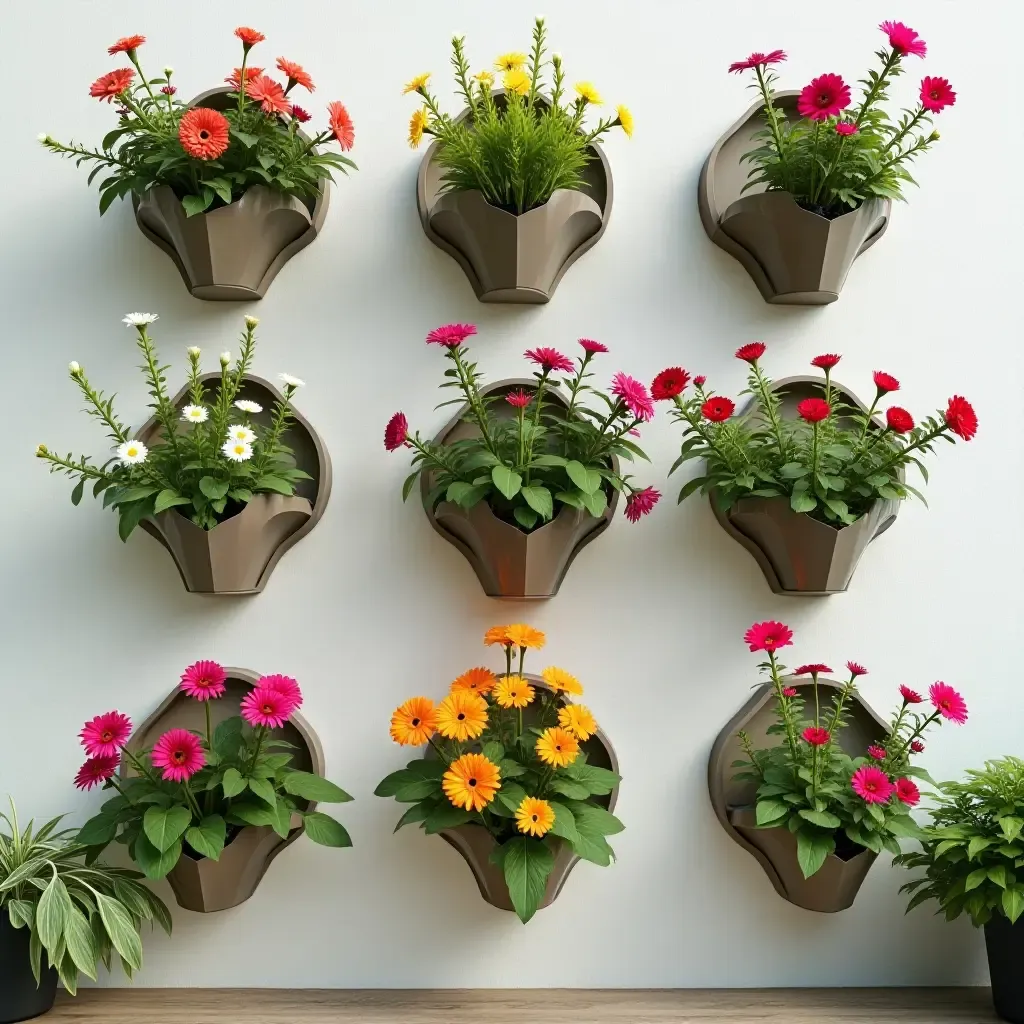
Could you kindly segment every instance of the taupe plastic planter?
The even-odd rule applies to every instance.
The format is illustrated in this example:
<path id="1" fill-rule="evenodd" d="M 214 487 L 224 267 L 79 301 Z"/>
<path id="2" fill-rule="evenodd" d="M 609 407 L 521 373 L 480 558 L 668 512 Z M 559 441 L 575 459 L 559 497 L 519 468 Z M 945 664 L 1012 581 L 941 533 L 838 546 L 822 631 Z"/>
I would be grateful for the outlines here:
<path id="1" fill-rule="evenodd" d="M 779 745 L 780 738 L 766 731 L 775 721 L 773 688 L 764 683 L 716 738 L 709 761 L 708 778 L 711 801 L 717 817 L 731 838 L 756 858 L 781 897 L 804 909 L 826 913 L 838 912 L 850 907 L 876 856 L 867 849 L 847 860 L 832 853 L 819 871 L 809 879 L 805 879 L 797 861 L 795 837 L 785 827 L 757 828 L 754 813 L 757 782 L 734 780 L 733 762 L 746 757 L 736 735 L 741 729 L 749 735 L 755 750 Z M 848 726 L 839 734 L 841 746 L 851 755 L 863 755 L 868 746 L 885 738 L 887 726 L 856 690 L 847 705 Z M 800 696 L 813 708 L 813 686 L 809 677 L 786 677 L 786 685 L 797 688 Z M 823 706 L 831 706 L 831 697 L 843 684 L 819 677 L 819 691 Z"/>
<path id="2" fill-rule="evenodd" d="M 244 301 L 262 298 L 279 271 L 290 258 L 315 239 L 325 220 L 329 199 L 329 179 L 321 177 L 316 201 L 307 203 L 260 185 L 250 187 L 238 201 L 212 211 L 187 217 L 179 199 L 167 186 L 159 186 L 134 199 L 137 222 L 143 233 L 173 260 L 186 286 L 194 297 L 210 300 Z M 226 86 L 206 91 L 193 99 L 191 105 L 223 110 L 228 103 Z"/>
<path id="3" fill-rule="evenodd" d="M 584 510 L 564 508 L 548 523 L 527 533 L 497 517 L 484 501 L 469 510 L 443 500 L 432 509 L 426 501 L 434 483 L 425 474 L 421 479 L 421 491 L 427 516 L 436 531 L 461 551 L 471 564 L 487 596 L 510 599 L 546 599 L 554 596 L 574 559 L 582 549 L 607 529 L 614 515 L 618 500 L 618 491 L 612 489 L 607 508 L 601 517 L 594 517 Z M 434 438 L 434 444 L 447 444 L 478 434 L 478 427 L 462 420 L 468 410 L 466 405 Z M 533 379 L 515 379 L 498 382 L 481 390 L 482 395 L 502 395 L 522 387 L 535 387 Z M 544 402 L 567 408 L 567 402 L 558 391 L 546 390 Z M 513 409 L 505 403 L 498 402 L 491 408 L 496 414 L 513 416 Z"/>
<path id="4" fill-rule="evenodd" d="M 757 144 L 753 136 L 763 128 L 763 103 L 755 103 L 716 143 L 705 162 L 699 178 L 698 201 L 702 225 L 711 240 L 743 264 L 767 303 L 821 306 L 836 301 L 855 259 L 879 239 L 887 227 L 892 203 L 886 199 L 871 199 L 847 214 L 831 220 L 800 207 L 789 192 L 765 191 L 762 184 L 743 192 L 752 165 L 740 159 Z M 797 90 L 777 93 L 777 104 L 788 118 L 796 119 Z"/>
<path id="5" fill-rule="evenodd" d="M 838 528 L 793 511 L 787 498 L 744 497 L 724 512 L 711 500 L 712 509 L 723 528 L 753 555 L 774 593 L 801 596 L 825 596 L 846 591 L 860 558 L 868 544 L 894 524 L 901 501 L 877 501 L 867 513 L 851 525 Z M 820 378 L 799 376 L 782 379 L 773 384 L 773 390 L 782 395 L 784 415 L 795 416 L 795 405 L 806 396 L 820 396 Z M 866 411 L 866 406 L 851 392 L 833 381 L 832 389 L 845 403 Z M 754 404 L 751 398 L 739 415 L 746 414 Z"/>
<path id="6" fill-rule="evenodd" d="M 435 142 L 426 150 L 417 179 L 417 205 L 422 225 L 429 239 L 459 262 L 480 301 L 535 304 L 548 302 L 567 269 L 600 239 L 606 228 L 612 204 L 612 181 L 608 160 L 599 145 L 590 146 L 591 159 L 583 173 L 587 191 L 557 190 L 545 204 L 517 216 L 490 204 L 478 190 L 443 193 L 443 169 L 438 162 L 439 143 Z M 460 121 L 470 116 L 468 108 L 459 116 Z"/>
<path id="7" fill-rule="evenodd" d="M 252 896 L 273 860 L 303 833 L 301 818 L 294 816 L 288 839 L 283 839 L 267 826 L 247 826 L 239 830 L 225 847 L 219 860 L 191 855 L 186 851 L 167 877 L 179 906 L 193 912 L 210 913 L 237 906 Z M 164 732 L 174 728 L 188 729 L 201 734 L 205 734 L 205 713 L 203 704 L 188 697 L 177 687 L 137 729 L 128 744 L 133 753 L 151 746 Z M 283 728 L 271 731 L 270 736 L 293 744 L 295 749 L 290 751 L 294 768 L 323 776 L 325 772 L 323 752 L 318 737 L 297 712 Z M 210 702 L 213 726 L 237 714 L 240 701 L 259 678 L 259 674 L 245 669 L 227 668 L 227 689 L 222 698 Z M 312 810 L 316 804 L 307 802 L 306 810 Z"/>
<path id="8" fill-rule="evenodd" d="M 319 523 L 330 495 L 332 478 L 330 459 L 321 439 L 307 420 L 293 407 L 294 421 L 289 425 L 288 442 L 299 467 L 314 478 L 299 483 L 293 496 L 273 494 L 256 495 L 240 512 L 208 531 L 201 529 L 174 507 L 142 521 L 140 526 L 163 545 L 174 560 L 187 591 L 195 593 L 242 595 L 261 593 L 281 556 Z M 250 419 L 267 427 L 272 404 L 284 397 L 270 382 L 250 374 L 244 381 L 238 397 L 258 402 L 264 410 Z M 139 431 L 138 437 L 147 444 L 160 434 L 161 427 L 153 417 Z M 172 400 L 179 409 L 190 401 L 187 385 Z M 208 373 L 201 378 L 207 384 L 220 380 L 219 373 Z"/>

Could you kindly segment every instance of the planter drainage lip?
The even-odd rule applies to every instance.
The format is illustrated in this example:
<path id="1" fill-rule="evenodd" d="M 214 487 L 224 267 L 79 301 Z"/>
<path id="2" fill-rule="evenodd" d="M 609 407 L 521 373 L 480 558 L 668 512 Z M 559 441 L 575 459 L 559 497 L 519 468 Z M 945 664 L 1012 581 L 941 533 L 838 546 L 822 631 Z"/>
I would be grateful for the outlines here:
<path id="1" fill-rule="evenodd" d="M 601 146 L 595 143 L 588 148 L 591 158 L 583 172 L 587 190 L 557 190 L 547 203 L 517 216 L 490 204 L 478 190 L 442 193 L 442 169 L 437 161 L 440 145 L 436 140 L 427 148 L 417 173 L 417 206 L 423 229 L 430 241 L 453 257 L 463 269 L 477 297 L 482 302 L 537 304 L 548 302 L 568 268 L 599 241 L 607 227 L 614 198 L 610 164 Z M 456 120 L 461 122 L 471 115 L 467 107 Z M 492 93 L 498 101 L 505 93 L 499 88 Z"/>
<path id="2" fill-rule="evenodd" d="M 184 855 L 167 877 L 179 906 L 193 912 L 210 913 L 237 906 L 251 897 L 274 859 L 303 834 L 300 818 L 294 817 L 288 839 L 282 839 L 268 826 L 246 826 L 226 845 L 219 861 Z M 205 731 L 204 705 L 191 699 L 176 687 L 133 732 L 127 747 L 135 754 L 150 745 L 170 728 L 185 728 L 201 733 Z M 293 752 L 293 764 L 298 769 L 325 776 L 325 759 L 319 738 L 301 714 L 296 712 L 282 729 L 269 731 L 271 736 L 293 743 L 298 749 Z M 237 713 L 236 704 L 258 681 L 261 674 L 244 668 L 225 667 L 227 692 L 210 706 L 214 728 L 222 721 Z M 121 765 L 121 776 L 129 775 L 127 766 Z M 315 802 L 307 802 L 307 811 L 316 808 Z"/>
<path id="3" fill-rule="evenodd" d="M 29 953 L 29 933 L 27 928 L 15 929 L 11 924 L 5 907 L 0 915 L 0 1024 L 13 1024 L 38 1017 L 50 1011 L 54 1004 L 57 990 L 58 978 L 56 970 L 49 968 L 44 970 L 38 987 L 32 972 Z"/>
<path id="4" fill-rule="evenodd" d="M 156 539 L 171 555 L 188 592 L 241 596 L 261 593 L 281 557 L 318 524 L 325 511 L 332 489 L 332 470 L 329 454 L 321 438 L 304 415 L 293 407 L 288 439 L 298 466 L 314 478 L 298 482 L 295 495 L 256 495 L 238 514 L 219 523 L 212 531 L 201 530 L 173 507 L 139 523 L 140 527 Z M 285 397 L 270 381 L 253 374 L 246 374 L 238 395 L 258 401 L 264 411 L 251 418 L 258 424 L 265 424 L 273 403 Z M 149 445 L 162 429 L 154 415 L 139 430 L 137 436 Z M 170 401 L 179 410 L 191 400 L 187 384 Z M 239 543 L 243 551 L 255 551 L 256 565 L 247 564 L 238 554 Z M 205 384 L 220 380 L 220 373 L 210 371 L 199 378 Z"/>
<path id="5" fill-rule="evenodd" d="M 318 182 L 319 193 L 311 207 L 299 198 L 285 195 L 259 185 L 250 187 L 242 197 L 228 206 L 186 218 L 179 200 L 168 186 L 156 186 L 141 196 L 133 195 L 132 199 L 138 225 L 143 234 L 171 258 L 190 293 L 198 299 L 221 301 L 248 301 L 262 299 L 285 263 L 314 240 L 322 229 L 327 213 L 330 195 L 330 179 L 323 177 Z M 212 264 L 215 256 L 197 235 L 216 231 L 222 248 L 229 249 L 233 234 L 245 254 L 242 266 L 227 276 L 238 276 L 235 280 L 221 279 L 221 273 Z M 228 103 L 229 87 L 219 86 L 202 92 L 190 101 L 190 106 L 223 110 Z M 183 234 L 187 231 L 192 238 L 193 252 L 182 255 L 173 238 L 177 234 L 184 248 L 190 244 Z M 278 228 L 278 238 L 267 229 L 271 223 Z M 262 218 L 263 222 L 258 228 L 251 223 L 254 217 Z M 308 136 L 299 131 L 299 136 L 308 140 Z"/>
<path id="6" fill-rule="evenodd" d="M 884 234 L 890 220 L 891 200 L 869 199 L 859 207 L 832 220 L 800 207 L 789 192 L 767 192 L 759 185 L 743 193 L 751 166 L 740 158 L 754 146 L 752 135 L 762 127 L 763 102 L 753 104 L 715 143 L 701 170 L 698 186 L 698 205 L 702 224 L 709 239 L 740 262 L 753 280 L 765 301 L 773 304 L 822 305 L 836 301 L 852 263 Z M 796 117 L 797 90 L 777 92 L 777 103 L 786 117 Z M 789 253 L 780 244 L 778 228 L 780 220 L 791 237 Z M 819 250 L 817 259 L 807 251 L 813 246 Z"/>
<path id="7" fill-rule="evenodd" d="M 757 785 L 750 781 L 734 781 L 732 762 L 745 756 L 736 735 L 740 729 L 749 733 L 755 750 L 778 744 L 778 737 L 767 735 L 767 729 L 774 721 L 774 689 L 766 683 L 759 686 L 750 698 L 721 731 L 714 742 L 708 764 L 708 783 L 711 803 L 720 823 L 731 838 L 757 860 L 782 898 L 804 909 L 829 913 L 848 909 L 876 856 L 867 850 L 846 861 L 832 854 L 820 872 L 805 880 L 796 859 L 795 837 L 785 828 L 758 829 L 754 815 Z M 856 689 L 848 705 L 849 724 L 840 735 L 843 748 L 850 754 L 862 754 L 867 746 L 885 736 L 888 726 Z M 800 697 L 813 700 L 813 685 L 809 677 L 786 676 L 785 683 L 798 689 Z M 819 692 L 825 700 L 843 687 L 843 683 L 819 676 Z"/>
<path id="8" fill-rule="evenodd" d="M 498 518 L 483 500 L 468 511 L 453 503 L 442 501 L 433 509 L 426 502 L 433 484 L 428 473 L 420 481 L 424 509 L 434 530 L 462 552 L 473 568 L 486 594 L 491 597 L 513 600 L 547 599 L 556 595 L 569 568 L 581 550 L 603 533 L 614 518 L 619 492 L 613 488 L 604 513 L 597 519 L 585 511 L 563 507 L 550 522 L 528 533 Z M 462 421 L 469 407 L 465 404 L 432 440 L 438 445 L 476 434 L 476 426 Z M 536 381 L 531 378 L 515 378 L 499 381 L 481 389 L 481 395 L 504 394 L 520 388 L 535 387 Z M 557 389 L 545 390 L 545 403 L 552 401 L 567 409 L 568 402 Z M 618 460 L 613 458 L 613 469 L 618 472 Z M 504 412 L 504 403 L 494 406 Z"/>

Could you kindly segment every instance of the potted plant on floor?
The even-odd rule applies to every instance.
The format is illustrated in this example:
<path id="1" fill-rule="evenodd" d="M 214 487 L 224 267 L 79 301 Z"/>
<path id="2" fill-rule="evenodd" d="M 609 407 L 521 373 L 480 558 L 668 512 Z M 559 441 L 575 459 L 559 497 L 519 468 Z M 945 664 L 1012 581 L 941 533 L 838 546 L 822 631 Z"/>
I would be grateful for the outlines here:
<path id="1" fill-rule="evenodd" d="M 135 433 L 114 413 L 113 398 L 94 388 L 80 363 L 71 362 L 68 373 L 86 401 L 86 412 L 105 427 L 113 447 L 112 457 L 97 465 L 88 457 L 61 456 L 42 444 L 35 453 L 55 471 L 76 479 L 71 502 L 78 505 L 88 483 L 94 495 L 117 511 L 122 542 L 140 525 L 170 552 L 189 591 L 205 593 L 250 594 L 262 590 L 279 558 L 320 520 L 330 492 L 330 464 L 321 441 L 291 403 L 304 382 L 288 374 L 279 374 L 284 393 L 250 372 L 255 353 L 258 319 L 247 315 L 237 360 L 228 352 L 221 353 L 219 372 L 203 374 L 200 348 L 189 347 L 187 384 L 171 398 L 149 329 L 157 314 L 130 313 L 123 322 L 134 328 L 154 417 Z"/>
<path id="2" fill-rule="evenodd" d="M 350 847 L 348 832 L 336 819 L 316 809 L 317 802 L 342 803 L 352 798 L 323 776 L 323 759 L 315 735 L 296 713 L 304 698 L 296 680 L 277 674 L 260 676 L 201 660 L 185 669 L 179 686 L 133 737 L 130 719 L 115 710 L 87 721 L 80 735 L 89 758 L 80 773 L 114 794 L 82 828 L 78 838 L 95 856 L 113 841 L 126 846 L 132 859 L 149 879 L 167 878 L 181 907 L 198 912 L 213 912 L 236 906 L 252 895 L 274 857 L 304 833 L 315 843 L 331 847 Z"/>
<path id="3" fill-rule="evenodd" d="M 783 898 L 805 909 L 832 913 L 849 907 L 877 854 L 885 850 L 900 854 L 899 840 L 921 834 L 909 812 L 921 799 L 915 777 L 929 781 L 927 773 L 912 764 L 912 756 L 923 751 L 922 737 L 934 724 L 966 722 L 967 706 L 952 686 L 936 681 L 925 697 L 905 685 L 900 687 L 901 704 L 887 724 L 861 698 L 857 682 L 868 670 L 848 661 L 846 682 L 831 680 L 832 668 L 822 663 L 804 664 L 787 676 L 776 652 L 792 643 L 792 630 L 782 622 L 768 621 L 752 625 L 743 638 L 751 651 L 768 657 L 759 667 L 765 681 L 717 738 L 709 764 L 709 783 L 714 810 L 732 838 L 756 857 Z M 933 707 L 922 711 L 927 698 Z"/>
<path id="4" fill-rule="evenodd" d="M 879 27 L 889 44 L 878 51 L 879 70 L 868 70 L 859 102 L 854 102 L 849 85 L 836 73 L 821 74 L 800 91 L 776 92 L 775 66 L 787 59 L 782 50 L 754 54 L 729 66 L 729 72 L 753 72 L 758 102 L 716 143 L 701 172 L 698 195 L 701 220 L 710 239 L 743 264 L 767 302 L 810 305 L 836 301 L 855 258 L 881 236 L 888 223 L 892 199 L 903 200 L 904 183 L 914 183 L 908 167 L 940 138 L 931 127 L 934 116 L 955 103 L 956 93 L 945 78 L 924 76 L 915 101 L 898 119 L 886 112 L 891 84 L 906 71 L 905 60 L 925 57 L 926 42 L 902 22 L 884 21 Z"/>
<path id="5" fill-rule="evenodd" d="M 457 118 L 444 113 L 428 86 L 430 73 L 418 75 L 404 87 L 421 102 L 409 124 L 409 142 L 415 149 L 426 134 L 435 139 L 423 159 L 417 182 L 418 209 L 427 238 L 458 260 L 481 302 L 545 303 L 570 265 L 597 242 L 607 225 L 612 199 L 610 168 L 597 142 L 615 126 L 632 136 L 634 118 L 623 105 L 589 125 L 584 122 L 603 101 L 591 82 L 577 82 L 570 96 L 560 55 L 548 54 L 545 23 L 536 19 L 530 53 L 510 52 L 497 57 L 493 69 L 472 74 L 461 37 L 454 37 L 452 61 L 458 93 L 467 106 Z"/>
<path id="6" fill-rule="evenodd" d="M 966 781 L 941 784 L 929 827 L 925 827 L 920 850 L 902 854 L 895 862 L 912 869 L 923 869 L 924 875 L 902 886 L 901 892 L 913 893 L 907 911 L 932 899 L 948 921 L 967 914 L 974 926 L 984 929 L 995 1009 L 1004 1020 L 1021 1024 L 1024 1019 L 1024 894 L 1024 759 L 1009 757 L 986 763 L 983 770 L 968 770 Z"/>
<path id="7" fill-rule="evenodd" d="M 415 470 L 406 480 L 402 493 L 406 499 L 419 479 L 424 506 L 434 528 L 467 555 L 487 594 L 499 597 L 538 598 L 553 597 L 576 553 L 608 527 L 620 491 L 626 494 L 626 517 L 634 523 L 651 511 L 661 495 L 651 487 L 638 488 L 619 469 L 618 459 L 648 458 L 630 437 L 654 417 L 654 405 L 644 384 L 622 372 L 615 374 L 608 394 L 590 385 L 592 359 L 609 349 L 591 338 L 578 341 L 583 353 L 575 361 L 552 347 L 528 349 L 524 357 L 536 368 L 532 379 L 505 381 L 486 387 L 464 343 L 477 329 L 471 324 L 449 324 L 433 330 L 425 340 L 440 347 L 451 363 L 441 387 L 458 389 L 462 397 L 446 404 L 466 403 L 454 420 L 431 442 L 409 431 L 406 416 L 396 412 L 386 427 L 384 442 L 386 450 L 410 449 Z"/>
<path id="8" fill-rule="evenodd" d="M 0 1022 L 6 1024 L 46 1014 L 54 1002 L 58 979 L 70 995 L 76 995 L 80 975 L 96 980 L 100 963 L 109 969 L 114 959 L 120 962 L 129 979 L 142 967 L 141 927 L 144 921 L 158 924 L 170 935 L 172 924 L 168 910 L 159 898 L 138 882 L 138 872 L 108 866 L 94 859 L 72 829 L 60 829 L 61 817 L 54 818 L 37 829 L 33 820 L 22 828 L 12 799 L 10 815 L 0 813 Z M 86 784 L 81 773 L 77 784 Z"/>
<path id="9" fill-rule="evenodd" d="M 523 623 L 489 628 L 483 642 L 502 649 L 504 670 L 497 674 L 484 667 L 471 668 L 452 683 L 449 695 L 436 705 L 428 697 L 414 697 L 402 704 L 391 717 L 391 737 L 402 746 L 426 746 L 425 754 L 384 779 L 374 793 L 410 805 L 395 828 L 417 822 L 428 835 L 439 834 L 470 864 L 483 899 L 502 910 L 514 910 L 524 923 L 555 899 L 580 857 L 606 867 L 614 855 L 605 837 L 622 831 L 623 825 L 613 814 L 620 779 L 614 752 L 587 708 L 568 699 L 584 692 L 578 680 L 560 667 L 548 667 L 538 676 L 524 674 L 525 651 L 544 647 L 545 634 Z"/>
<path id="10" fill-rule="evenodd" d="M 138 53 L 146 38 L 139 34 L 120 39 L 107 50 L 111 56 L 122 54 L 132 64 L 99 77 L 90 88 L 90 95 L 104 102 L 117 101 L 118 123 L 95 149 L 41 135 L 39 140 L 48 150 L 92 167 L 89 183 L 100 174 L 100 213 L 104 213 L 115 199 L 132 196 L 140 229 L 172 258 L 193 296 L 206 299 L 236 300 L 261 298 L 284 263 L 316 237 L 326 216 L 329 186 L 335 171 L 347 172 L 356 165 L 343 153 L 353 148 L 354 128 L 345 106 L 336 100 L 327 104 L 328 126 L 311 137 L 300 129 L 312 116 L 294 101 L 296 86 L 312 93 L 315 84 L 301 65 L 280 56 L 275 63 L 284 85 L 249 63 L 251 48 L 265 39 L 264 34 L 243 25 L 234 31 L 242 47 L 241 65 L 226 78 L 227 85 L 206 91 L 186 104 L 177 98 L 170 67 L 160 77 L 146 77 Z M 342 153 L 319 148 L 336 141 Z"/>
<path id="11" fill-rule="evenodd" d="M 681 488 L 679 502 L 696 491 L 710 495 L 715 513 L 723 527 L 754 555 L 775 593 L 830 594 L 846 590 L 865 546 L 893 522 L 900 502 L 910 494 L 922 497 L 905 479 L 905 470 L 913 464 L 927 481 L 927 472 L 919 456 L 931 453 L 938 441 L 972 440 L 979 424 L 970 402 L 955 394 L 944 409 L 917 422 L 906 409 L 894 405 L 881 412 L 880 401 L 900 388 L 899 381 L 885 371 L 874 372 L 875 395 L 869 409 L 832 379 L 831 373 L 841 357 L 835 353 L 817 356 L 811 363 L 824 377 L 794 377 L 773 383 L 759 366 L 766 345 L 757 341 L 740 347 L 735 356 L 749 364 L 747 393 L 751 399 L 737 416 L 733 400 L 713 393 L 702 376 L 694 377 L 694 393 L 684 394 L 691 377 L 679 368 L 665 371 L 677 385 L 665 392 L 655 381 L 655 396 L 672 400 L 674 417 L 683 427 L 682 450 L 670 473 L 696 457 L 705 459 L 704 471 Z"/>

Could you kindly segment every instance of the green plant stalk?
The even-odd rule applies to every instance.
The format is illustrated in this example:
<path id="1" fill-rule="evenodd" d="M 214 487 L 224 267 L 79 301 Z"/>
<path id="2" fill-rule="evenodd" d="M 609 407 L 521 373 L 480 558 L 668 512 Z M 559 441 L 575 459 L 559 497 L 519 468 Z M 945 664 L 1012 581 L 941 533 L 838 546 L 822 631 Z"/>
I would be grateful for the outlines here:
<path id="1" fill-rule="evenodd" d="M 847 700 L 856 688 L 856 677 L 852 677 L 842 689 L 837 697 L 832 717 L 828 726 L 829 740 L 825 746 L 824 753 L 830 755 L 834 744 L 834 738 Z"/>
<path id="2" fill-rule="evenodd" d="M 550 373 L 550 369 L 544 368 L 539 380 L 535 397 L 535 406 L 531 433 L 526 450 L 525 469 L 527 486 L 530 482 L 530 464 L 532 460 L 534 439 L 539 425 L 544 393 Z M 520 430 L 522 427 L 522 416 L 520 416 Z"/>
<path id="3" fill-rule="evenodd" d="M 755 71 L 759 87 L 764 101 L 765 113 L 775 144 L 776 150 L 782 170 L 783 183 L 787 191 L 791 191 L 789 181 L 788 166 L 781 131 L 778 120 L 778 113 L 774 106 L 773 99 L 761 65 L 755 65 Z"/>
<path id="4" fill-rule="evenodd" d="M 903 139 L 919 124 L 927 117 L 924 106 L 919 106 L 905 126 L 894 133 L 892 138 L 888 141 L 881 151 L 881 155 L 883 156 L 895 147 L 899 149 Z M 888 161 L 884 166 L 886 166 L 892 161 Z"/>
<path id="5" fill-rule="evenodd" d="M 791 754 L 794 764 L 799 763 L 798 746 L 794 726 L 787 699 L 783 692 L 784 688 L 778 670 L 778 666 L 774 651 L 768 651 L 771 676 L 778 704 L 781 710 Z"/>
<path id="6" fill-rule="evenodd" d="M 812 146 L 811 163 L 811 181 L 809 193 L 809 197 L 812 203 L 814 202 L 814 196 L 817 194 L 815 184 L 817 176 L 818 167 L 817 160 L 817 154 L 820 132 L 820 121 L 815 121 Z"/>
<path id="7" fill-rule="evenodd" d="M 478 394 L 469 377 L 468 372 L 462 360 L 459 346 L 455 346 L 448 349 L 447 354 L 454 362 L 458 372 L 459 384 L 476 419 L 486 446 L 491 453 L 497 456 L 489 428 L 486 413 Z"/>
<path id="8" fill-rule="evenodd" d="M 267 730 L 262 724 L 256 734 L 256 741 L 253 755 L 246 774 L 251 776 L 255 768 L 261 750 L 263 739 Z"/>
<path id="9" fill-rule="evenodd" d="M 768 416 L 779 450 L 780 457 L 785 464 L 787 457 L 787 450 L 780 420 L 771 395 L 767 388 L 767 383 L 756 359 L 752 365 L 756 386 L 763 402 L 763 407 Z"/>
<path id="10" fill-rule="evenodd" d="M 904 458 L 911 452 L 920 449 L 945 432 L 949 429 L 948 424 L 944 424 L 935 430 L 923 436 L 912 444 L 908 445 L 874 469 L 876 473 L 883 472 Z"/>
<path id="11" fill-rule="evenodd" d="M 258 475 L 262 474 L 266 467 L 267 462 L 277 453 L 280 445 L 280 439 L 286 428 L 291 415 L 291 401 L 296 389 L 291 385 L 286 385 L 284 391 L 284 401 L 276 403 L 270 429 L 263 439 L 255 465 L 255 470 Z"/>
<path id="12" fill-rule="evenodd" d="M 137 345 L 146 360 L 144 369 L 147 375 L 151 391 L 156 404 L 155 411 L 158 420 L 164 428 L 167 442 L 170 446 L 176 460 L 180 460 L 180 451 L 178 446 L 176 410 L 171 403 L 162 383 L 152 343 L 148 336 L 147 326 L 144 324 L 137 327 L 138 334 Z"/>

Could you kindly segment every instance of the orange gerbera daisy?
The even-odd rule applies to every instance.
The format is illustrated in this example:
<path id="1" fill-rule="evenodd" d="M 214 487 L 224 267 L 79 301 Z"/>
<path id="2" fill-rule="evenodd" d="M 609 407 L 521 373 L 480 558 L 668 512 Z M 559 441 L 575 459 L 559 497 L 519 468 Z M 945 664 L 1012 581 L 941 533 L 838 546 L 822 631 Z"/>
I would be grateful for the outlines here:
<path id="1" fill-rule="evenodd" d="M 108 48 L 108 54 L 112 56 L 118 53 L 123 52 L 129 54 L 139 46 L 145 43 L 146 36 L 139 34 L 119 38 L 113 45 Z"/>
<path id="2" fill-rule="evenodd" d="M 507 635 L 508 626 L 502 625 L 489 628 L 486 632 L 484 638 L 484 643 L 487 646 L 500 645 L 507 647 L 511 646 L 512 642 Z"/>
<path id="3" fill-rule="evenodd" d="M 428 742 L 436 730 L 437 724 L 437 713 L 432 701 L 425 697 L 413 697 L 396 709 L 391 718 L 390 733 L 393 740 L 401 745 L 413 745 L 418 746 Z"/>
<path id="4" fill-rule="evenodd" d="M 195 108 L 188 111 L 182 116 L 179 126 L 179 141 L 187 154 L 197 159 L 208 160 L 216 159 L 225 152 L 229 145 L 229 123 L 226 117 L 218 111 L 206 108 Z"/>
<path id="5" fill-rule="evenodd" d="M 241 40 L 246 51 L 252 46 L 265 40 L 265 35 L 255 29 L 245 26 L 239 26 L 234 31 L 234 35 Z"/>
<path id="6" fill-rule="evenodd" d="M 579 743 L 575 736 L 562 727 L 549 728 L 538 738 L 535 748 L 537 755 L 543 762 L 558 768 L 563 768 L 575 761 L 579 754 Z"/>
<path id="7" fill-rule="evenodd" d="M 549 802 L 542 799 L 526 796 L 519 806 L 516 812 L 516 821 L 520 832 L 540 838 L 550 830 L 555 820 L 555 813 Z"/>
<path id="8" fill-rule="evenodd" d="M 546 637 L 544 633 L 524 624 L 514 624 L 506 627 L 506 636 L 513 646 L 517 646 L 523 649 L 539 649 L 543 647 L 546 641 Z"/>
<path id="9" fill-rule="evenodd" d="M 457 677 L 452 683 L 450 688 L 452 692 L 459 690 L 470 691 L 481 694 L 491 692 L 497 680 L 493 672 L 484 667 L 474 667 Z"/>
<path id="10" fill-rule="evenodd" d="M 120 68 L 105 74 L 92 83 L 89 92 L 90 96 L 109 102 L 130 87 L 135 75 L 134 69 L 126 68 Z"/>
<path id="11" fill-rule="evenodd" d="M 467 689 L 452 691 L 437 707 L 437 730 L 446 738 L 461 741 L 474 740 L 482 734 L 488 723 L 487 703 L 479 694 Z"/>
<path id="12" fill-rule="evenodd" d="M 462 756 L 452 763 L 442 779 L 442 788 L 452 804 L 470 811 L 480 811 L 492 801 L 500 786 L 500 768 L 487 758 L 480 754 L 469 753 Z"/>
<path id="13" fill-rule="evenodd" d="M 551 689 L 557 692 L 564 692 L 576 695 L 583 695 L 583 687 L 576 677 L 564 670 L 555 666 L 550 666 L 542 671 L 541 675 L 543 679 Z"/>
<path id="14" fill-rule="evenodd" d="M 567 704 L 558 711 L 558 721 L 560 726 L 581 741 L 586 741 L 597 732 L 597 723 L 590 709 L 583 705 Z"/>
<path id="15" fill-rule="evenodd" d="M 237 92 L 240 88 L 242 68 L 234 68 L 232 74 L 224 80 L 233 87 Z M 263 67 L 245 67 L 245 71 L 246 83 L 263 75 Z"/>
<path id="16" fill-rule="evenodd" d="M 288 78 L 288 90 L 293 84 L 297 84 L 312 92 L 315 88 L 311 77 L 300 64 L 291 61 L 279 56 L 276 61 L 276 67 Z"/>
<path id="17" fill-rule="evenodd" d="M 503 708 L 515 708 L 520 709 L 531 703 L 535 695 L 535 689 L 520 676 L 513 675 L 504 677 L 498 681 L 493 693 L 494 700 Z"/>
<path id="18" fill-rule="evenodd" d="M 351 118 L 345 106 L 339 101 L 333 101 L 328 104 L 329 124 L 334 135 L 343 151 L 350 150 L 354 144 L 354 126 Z"/>
<path id="19" fill-rule="evenodd" d="M 280 84 L 266 76 L 261 75 L 246 82 L 246 96 L 254 102 L 258 103 L 263 111 L 268 114 L 290 114 L 291 107 Z"/>

